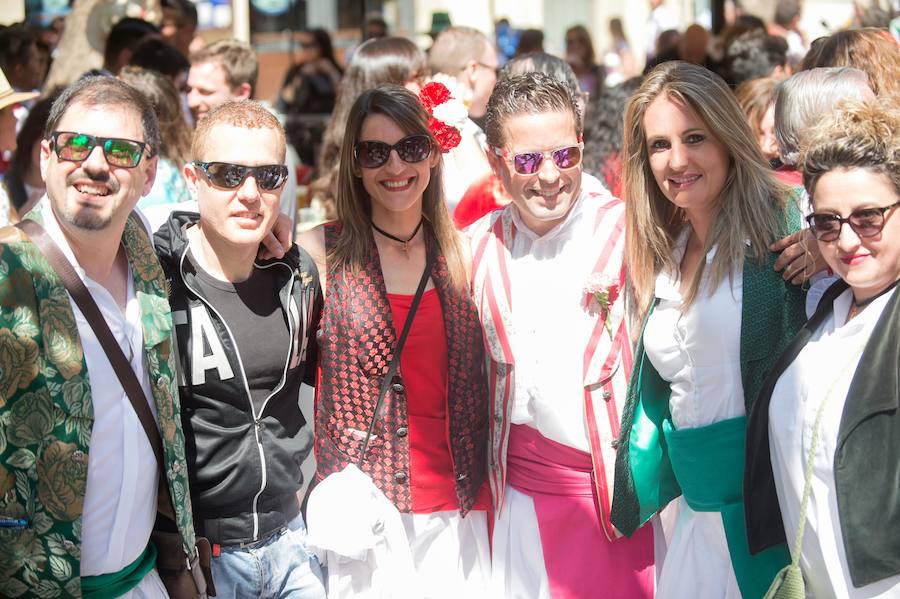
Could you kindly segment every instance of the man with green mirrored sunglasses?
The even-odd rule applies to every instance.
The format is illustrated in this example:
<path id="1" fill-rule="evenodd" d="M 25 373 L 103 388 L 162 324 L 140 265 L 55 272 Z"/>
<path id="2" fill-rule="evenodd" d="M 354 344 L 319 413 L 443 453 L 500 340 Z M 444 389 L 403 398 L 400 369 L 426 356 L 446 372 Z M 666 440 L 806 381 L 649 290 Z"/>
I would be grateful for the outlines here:
<path id="1" fill-rule="evenodd" d="M 82 282 L 129 364 L 162 434 L 162 465 L 158 462 L 152 445 L 94 328 L 74 303 L 56 272 L 33 240 L 42 236 L 10 228 L 0 229 L 0 517 L 4 523 L 0 531 L 0 596 L 19 597 L 36 593 L 56 596 L 168 598 L 156 565 L 157 551 L 149 539 L 157 516 L 158 493 L 172 503 L 182 547 L 195 547 L 181 419 L 177 407 L 172 327 L 164 279 L 145 224 L 133 207 L 149 191 L 155 178 L 160 132 L 152 106 L 139 92 L 112 77 L 87 77 L 66 88 L 52 106 L 39 161 L 48 192 L 25 218 L 40 225 Z"/>

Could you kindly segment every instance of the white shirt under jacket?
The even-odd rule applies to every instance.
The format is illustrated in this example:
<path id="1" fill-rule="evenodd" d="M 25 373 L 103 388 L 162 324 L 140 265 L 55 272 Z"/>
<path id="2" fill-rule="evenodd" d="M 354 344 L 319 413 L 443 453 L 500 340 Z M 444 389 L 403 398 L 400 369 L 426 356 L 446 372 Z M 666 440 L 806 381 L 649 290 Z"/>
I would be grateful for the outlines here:
<path id="1" fill-rule="evenodd" d="M 700 294 L 688 310 L 683 312 L 679 273 L 661 273 L 656 280 L 655 295 L 659 300 L 645 328 L 643 340 L 648 359 L 671 388 L 670 409 L 675 429 L 698 428 L 745 414 L 740 362 L 740 333 L 742 309 L 742 271 L 739 267 L 710 294 L 706 277 Z M 662 599 L 740 599 L 741 595 L 733 571 L 721 517 L 718 512 L 694 512 L 680 496 L 675 502 L 677 513 L 675 527 L 658 580 L 657 598 Z M 674 252 L 676 265 L 682 261 L 690 229 L 686 228 L 679 237 Z M 715 251 L 714 247 L 707 255 L 707 264 L 711 263 Z"/>
<path id="2" fill-rule="evenodd" d="M 71 301 L 90 379 L 94 418 L 91 434 L 86 490 L 84 499 L 80 569 L 82 577 L 117 572 L 137 559 L 146 547 L 155 520 L 159 467 L 146 434 L 103 349 L 78 307 Z M 138 378 L 147 398 L 152 398 L 138 301 L 135 295 L 130 266 L 128 273 L 127 303 L 124 315 L 112 295 L 101 285 L 90 278 L 78 264 L 45 195 L 41 207 L 45 229 L 73 266 L 95 301 Z M 124 595 L 125 599 L 166 599 L 166 591 L 154 569 L 135 589 Z M 154 417 L 156 412 L 154 403 L 149 401 Z"/>
<path id="3" fill-rule="evenodd" d="M 864 346 L 894 291 L 881 296 L 850 321 L 846 321 L 853 293 L 848 289 L 834 300 L 834 312 L 823 323 L 797 357 L 780 377 L 774 389 L 769 409 L 770 450 L 776 488 L 789 546 L 792 550 L 799 525 L 800 509 L 805 481 L 805 470 L 816 413 L 826 393 L 831 389 L 822 420 L 813 468 L 812 483 L 800 561 L 809 594 L 818 599 L 841 598 L 900 598 L 900 574 L 860 588 L 854 588 L 850 579 L 838 510 L 833 466 L 837 438 L 847 394 Z"/>

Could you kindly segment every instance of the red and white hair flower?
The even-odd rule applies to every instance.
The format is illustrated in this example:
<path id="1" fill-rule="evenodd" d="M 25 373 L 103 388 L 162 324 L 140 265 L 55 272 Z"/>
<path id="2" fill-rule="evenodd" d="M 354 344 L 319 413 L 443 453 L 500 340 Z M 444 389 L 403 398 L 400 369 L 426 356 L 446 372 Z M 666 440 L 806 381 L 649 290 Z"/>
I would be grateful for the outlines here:
<path id="1" fill-rule="evenodd" d="M 426 110 L 431 115 L 428 122 L 428 127 L 440 146 L 441 150 L 445 153 L 458 146 L 461 141 L 461 135 L 460 130 L 468 117 L 468 113 L 462 102 L 452 96 L 450 91 L 444 84 L 433 81 L 423 86 L 419 94 L 419 99 Z"/>

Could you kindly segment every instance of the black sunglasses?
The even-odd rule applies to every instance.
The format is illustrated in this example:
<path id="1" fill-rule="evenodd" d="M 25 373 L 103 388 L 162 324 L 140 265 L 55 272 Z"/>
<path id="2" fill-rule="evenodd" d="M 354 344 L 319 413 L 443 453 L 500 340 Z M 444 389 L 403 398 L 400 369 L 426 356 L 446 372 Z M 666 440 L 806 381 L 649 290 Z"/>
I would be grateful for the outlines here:
<path id="1" fill-rule="evenodd" d="M 877 235 L 883 230 L 886 212 L 900 205 L 900 200 L 888 206 L 862 209 L 852 212 L 848 217 L 844 218 L 834 214 L 824 213 L 813 213 L 806 217 L 810 228 L 818 240 L 828 242 L 836 241 L 839 237 L 844 223 L 848 223 L 859 238 L 869 238 Z"/>
<path id="2" fill-rule="evenodd" d="M 62 131 L 56 131 L 51 134 L 50 139 L 54 150 L 59 160 L 78 162 L 86 160 L 97 145 L 101 146 L 105 157 L 109 165 L 117 167 L 132 168 L 138 166 L 145 150 L 149 150 L 149 146 L 144 142 L 121 138 L 102 137 L 82 133 Z"/>
<path id="3" fill-rule="evenodd" d="M 396 150 L 400 159 L 408 163 L 418 163 L 428 158 L 433 150 L 432 138 L 423 134 L 409 135 L 392 145 L 379 141 L 370 140 L 358 142 L 354 149 L 355 156 L 361 168 L 377 168 L 385 164 L 389 159 L 392 150 Z"/>
<path id="4" fill-rule="evenodd" d="M 282 186 L 288 177 L 288 168 L 284 165 L 247 166 L 221 162 L 206 162 L 194 161 L 193 164 L 204 172 L 211 183 L 217 186 L 229 189 L 233 189 L 241 186 L 248 176 L 252 174 L 259 188 L 266 191 L 273 191 Z"/>

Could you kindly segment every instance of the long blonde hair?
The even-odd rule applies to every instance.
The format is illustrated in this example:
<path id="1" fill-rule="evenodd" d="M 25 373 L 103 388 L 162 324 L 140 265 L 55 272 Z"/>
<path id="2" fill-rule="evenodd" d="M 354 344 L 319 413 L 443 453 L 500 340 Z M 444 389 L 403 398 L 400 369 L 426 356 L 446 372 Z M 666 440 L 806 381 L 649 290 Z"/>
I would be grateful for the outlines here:
<path id="1" fill-rule="evenodd" d="M 747 121 L 733 94 L 721 78 L 702 67 L 679 61 L 665 62 L 655 68 L 627 103 L 625 113 L 623 160 L 623 175 L 627 222 L 625 255 L 637 322 L 644 319 L 653 297 L 656 276 L 662 271 L 679 272 L 673 252 L 677 237 L 686 221 L 685 212 L 667 199 L 656 183 L 649 162 L 644 121 L 647 108 L 657 98 L 663 95 L 692 109 L 710 132 L 729 152 L 729 169 L 717 206 L 717 212 L 705 242 L 704 255 L 714 246 L 718 248 L 710 265 L 709 288 L 714 289 L 748 257 L 760 261 L 767 259 L 769 245 L 785 233 L 783 222 L 790 190 L 773 177 Z M 697 269 L 684 300 L 684 307 L 690 306 L 697 298 L 706 265 L 704 260 Z"/>
<path id="2" fill-rule="evenodd" d="M 355 174 L 361 171 L 354 150 L 359 139 L 364 121 L 370 114 L 381 114 L 391 119 L 408 135 L 423 134 L 431 137 L 435 152 L 440 152 L 439 146 L 427 126 L 429 116 L 416 96 L 399 85 L 383 85 L 361 93 L 351 108 L 342 144 L 337 190 L 336 204 L 337 218 L 343 225 L 334 247 L 327 258 L 336 265 L 349 267 L 352 272 L 358 272 L 368 258 L 374 241 L 371 226 L 371 200 L 363 185 L 360 177 Z M 445 257 L 451 284 L 461 292 L 467 287 L 466 269 L 460 240 L 450 218 L 443 195 L 442 161 L 438 160 L 436 166 L 430 169 L 430 180 L 423 194 L 422 210 L 424 218 L 429 224 L 440 253 Z"/>

